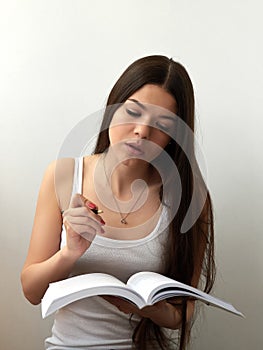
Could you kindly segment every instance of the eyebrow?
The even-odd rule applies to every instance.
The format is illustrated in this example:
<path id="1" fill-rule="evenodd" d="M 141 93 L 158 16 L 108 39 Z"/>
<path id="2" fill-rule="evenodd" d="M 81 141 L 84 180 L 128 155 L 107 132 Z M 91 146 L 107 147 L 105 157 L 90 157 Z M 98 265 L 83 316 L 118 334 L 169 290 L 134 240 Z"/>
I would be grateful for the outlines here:
<path id="1" fill-rule="evenodd" d="M 137 100 L 135 99 L 129 99 L 127 100 L 131 101 L 135 103 L 143 109 L 146 110 L 146 107 L 141 103 Z"/>
<path id="2" fill-rule="evenodd" d="M 128 100 L 133 102 L 135 103 L 144 110 L 148 109 L 146 107 L 146 106 L 137 100 L 135 99 L 128 99 Z M 167 115 L 160 115 L 161 118 L 168 119 L 174 121 L 175 121 L 175 118 L 173 116 Z"/>

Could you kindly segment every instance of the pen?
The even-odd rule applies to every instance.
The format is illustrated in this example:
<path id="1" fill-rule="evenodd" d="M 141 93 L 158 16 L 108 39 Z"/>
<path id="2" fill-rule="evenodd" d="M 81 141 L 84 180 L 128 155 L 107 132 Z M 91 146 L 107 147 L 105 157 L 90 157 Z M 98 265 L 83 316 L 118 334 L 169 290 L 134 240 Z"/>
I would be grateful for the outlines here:
<path id="1" fill-rule="evenodd" d="M 96 214 L 100 214 L 103 213 L 103 210 L 98 209 L 94 208 L 95 209 L 89 209 Z M 65 211 L 61 211 L 62 216 L 64 212 Z"/>
<path id="2" fill-rule="evenodd" d="M 103 210 L 101 210 L 97 208 L 93 208 L 89 207 L 90 210 L 96 214 L 100 214 L 103 213 Z M 82 195 L 80 195 L 81 198 L 84 203 L 85 206 L 87 204 L 85 203 L 89 200 L 86 198 Z"/>
<path id="3" fill-rule="evenodd" d="M 101 210 L 95 207 L 96 208 L 91 207 L 93 208 L 89 207 L 90 210 L 96 214 L 100 214 L 103 213 L 103 210 Z M 80 195 L 81 198 L 85 206 L 87 204 L 85 203 L 89 200 L 86 198 L 82 195 Z M 62 216 L 64 212 L 64 211 L 65 210 L 61 211 Z"/>
<path id="4" fill-rule="evenodd" d="M 89 209 L 96 214 L 100 214 L 103 213 L 103 210 L 98 209 L 94 208 L 95 209 Z"/>

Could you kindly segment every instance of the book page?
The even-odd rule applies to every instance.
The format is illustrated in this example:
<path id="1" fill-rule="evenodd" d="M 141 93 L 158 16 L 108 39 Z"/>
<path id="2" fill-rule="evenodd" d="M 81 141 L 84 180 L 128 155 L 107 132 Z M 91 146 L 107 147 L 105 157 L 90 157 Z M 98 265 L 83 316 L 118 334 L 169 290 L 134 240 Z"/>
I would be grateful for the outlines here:
<path id="1" fill-rule="evenodd" d="M 185 286 L 181 283 L 176 281 L 174 281 L 160 274 L 152 272 L 140 272 L 130 277 L 130 278 L 127 282 L 127 286 L 135 290 L 150 304 L 150 300 L 151 296 L 152 295 L 158 290 L 162 288 L 167 286 L 167 283 L 171 284 L 172 281 L 172 286 L 176 287 L 177 285 L 178 287 Z"/>
<path id="2" fill-rule="evenodd" d="M 91 274 L 85 274 L 77 276 L 71 277 L 67 279 L 56 282 L 50 284 L 49 288 L 52 289 L 52 292 L 61 297 L 64 295 L 66 295 L 88 288 L 110 286 L 108 285 L 122 287 L 126 288 L 126 285 L 115 277 L 107 274 L 101 273 L 93 273 Z"/>
<path id="3" fill-rule="evenodd" d="M 82 298 L 100 295 L 112 295 L 122 297 L 129 300 L 140 307 L 145 303 L 136 291 L 132 290 L 119 280 L 113 276 L 102 273 L 93 273 L 73 277 L 57 282 L 51 283 L 44 296 L 41 303 L 42 313 L 42 318 L 46 317 L 58 309 Z"/>
<path id="4" fill-rule="evenodd" d="M 147 302 L 148 305 L 154 304 L 155 302 L 176 296 L 190 296 L 209 304 L 213 305 L 226 310 L 230 312 L 238 315 L 243 317 L 243 314 L 234 308 L 233 305 L 206 293 L 193 287 L 171 279 L 154 272 L 139 272 L 131 277 L 126 284 L 135 290 L 142 295 Z"/>

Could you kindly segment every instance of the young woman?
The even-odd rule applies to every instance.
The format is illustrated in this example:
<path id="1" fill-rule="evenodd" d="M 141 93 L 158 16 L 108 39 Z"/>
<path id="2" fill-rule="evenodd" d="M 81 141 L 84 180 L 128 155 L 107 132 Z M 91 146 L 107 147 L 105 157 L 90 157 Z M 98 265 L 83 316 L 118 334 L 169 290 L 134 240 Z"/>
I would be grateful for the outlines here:
<path id="1" fill-rule="evenodd" d="M 21 276 L 24 294 L 31 303 L 38 304 L 50 283 L 78 274 L 94 272 L 104 272 L 114 275 L 125 282 L 133 273 L 144 270 L 155 271 L 193 286 L 202 286 L 207 293 L 211 290 L 215 277 L 214 255 L 213 219 L 211 201 L 195 159 L 193 134 L 194 130 L 194 95 L 190 78 L 182 65 L 164 56 L 149 56 L 137 60 L 126 69 L 114 86 L 109 96 L 94 154 L 76 159 L 62 159 L 51 164 L 46 171 L 40 190 L 29 251 Z M 174 349 L 176 342 L 180 350 L 185 349 L 189 339 L 194 311 L 194 301 L 176 298 L 166 300 L 140 310 L 120 298 L 106 296 L 88 298 L 73 303 L 59 310 L 56 314 L 51 337 L 46 340 L 46 349 L 155 349 Z M 96 208 L 103 210 L 101 214 L 93 213 Z"/>

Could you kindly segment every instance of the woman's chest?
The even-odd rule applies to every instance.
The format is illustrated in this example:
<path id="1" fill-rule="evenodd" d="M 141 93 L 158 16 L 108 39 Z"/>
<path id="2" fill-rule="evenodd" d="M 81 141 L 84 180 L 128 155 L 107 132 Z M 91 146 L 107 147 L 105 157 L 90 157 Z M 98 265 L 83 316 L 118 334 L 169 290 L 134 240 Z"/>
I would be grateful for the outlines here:
<path id="1" fill-rule="evenodd" d="M 73 274 L 77 274 L 101 272 L 113 275 L 124 282 L 133 274 L 140 271 L 152 271 L 160 273 L 164 273 L 166 244 L 167 240 L 167 232 L 163 232 L 155 237 L 156 238 L 142 242 L 132 242 L 113 240 L 101 237 L 96 237 L 91 246 L 81 258 L 76 263 L 74 267 Z"/>

